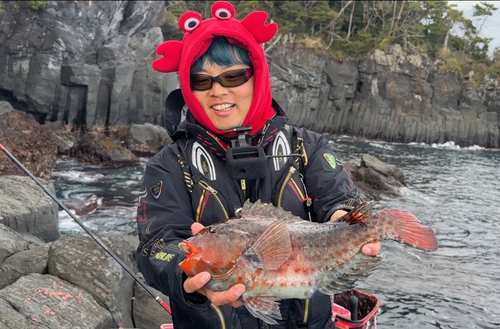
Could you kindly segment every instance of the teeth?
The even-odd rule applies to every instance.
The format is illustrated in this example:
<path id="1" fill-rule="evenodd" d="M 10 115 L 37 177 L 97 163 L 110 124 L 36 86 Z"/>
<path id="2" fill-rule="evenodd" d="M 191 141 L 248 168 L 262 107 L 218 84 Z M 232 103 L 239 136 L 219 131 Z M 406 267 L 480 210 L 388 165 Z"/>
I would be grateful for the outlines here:
<path id="1" fill-rule="evenodd" d="M 219 111 L 222 110 L 226 110 L 232 107 L 234 105 L 232 104 L 222 104 L 218 105 L 214 105 L 213 108 L 214 109 Z"/>

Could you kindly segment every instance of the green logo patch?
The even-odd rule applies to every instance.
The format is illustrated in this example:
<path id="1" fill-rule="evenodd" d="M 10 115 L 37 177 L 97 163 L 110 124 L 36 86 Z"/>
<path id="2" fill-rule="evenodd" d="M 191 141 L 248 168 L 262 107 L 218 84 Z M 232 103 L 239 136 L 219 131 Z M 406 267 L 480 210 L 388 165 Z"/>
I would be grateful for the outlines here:
<path id="1" fill-rule="evenodd" d="M 334 170 L 336 167 L 336 162 L 335 158 L 332 154 L 326 153 L 325 152 L 324 157 L 326 160 L 330 165 Z"/>

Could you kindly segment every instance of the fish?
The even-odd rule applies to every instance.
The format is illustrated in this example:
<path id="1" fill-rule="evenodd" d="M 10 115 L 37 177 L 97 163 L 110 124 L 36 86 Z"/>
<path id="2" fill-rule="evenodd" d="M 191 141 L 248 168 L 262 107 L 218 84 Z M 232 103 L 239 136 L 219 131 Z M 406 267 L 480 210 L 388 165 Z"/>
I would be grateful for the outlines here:
<path id="1" fill-rule="evenodd" d="M 275 324 L 282 318 L 279 308 L 280 300 L 293 298 L 304 299 L 310 298 L 316 291 L 329 295 L 354 288 L 356 282 L 369 276 L 379 264 L 382 256 L 366 256 L 361 251 L 362 246 L 368 243 L 388 239 L 398 241 L 412 247 L 427 251 L 437 250 L 438 243 L 432 229 L 422 224 L 418 218 L 409 212 L 395 209 L 377 211 L 374 215 L 371 206 L 367 203 L 362 203 L 335 222 L 316 223 L 307 221 L 271 204 L 264 204 L 259 200 L 252 204 L 248 199 L 235 217 L 203 228 L 196 235 L 180 242 L 179 247 L 187 256 L 179 265 L 183 272 L 190 277 L 204 271 L 211 273 L 211 278 L 205 286 L 215 291 L 224 291 L 238 283 L 244 284 L 247 290 L 240 298 L 248 311 L 255 317 L 269 324 Z"/>

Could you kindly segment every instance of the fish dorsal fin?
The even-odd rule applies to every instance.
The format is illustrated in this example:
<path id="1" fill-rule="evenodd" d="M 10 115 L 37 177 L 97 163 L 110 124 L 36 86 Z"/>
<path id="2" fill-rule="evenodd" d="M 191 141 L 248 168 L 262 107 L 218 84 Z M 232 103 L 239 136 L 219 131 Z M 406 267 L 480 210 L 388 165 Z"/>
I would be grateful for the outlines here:
<path id="1" fill-rule="evenodd" d="M 270 203 L 268 204 L 262 203 L 261 200 L 257 200 L 255 203 L 251 203 L 248 199 L 244 204 L 239 213 L 241 216 L 252 217 L 262 217 L 271 218 L 269 217 L 280 219 L 287 221 L 294 220 L 301 220 L 301 218 L 293 214 L 289 211 L 284 210 L 281 208 L 276 207 Z"/>
<path id="2" fill-rule="evenodd" d="M 338 219 L 337 222 L 343 222 L 351 224 L 352 224 L 369 221 L 372 216 L 372 210 L 371 206 L 367 203 L 361 203 L 349 212 Z"/>
<path id="3" fill-rule="evenodd" d="M 279 219 L 270 224 L 266 229 L 249 249 L 242 254 L 248 259 L 255 268 L 263 268 L 269 270 L 275 270 L 281 266 L 289 257 L 291 252 L 291 243 L 289 233 L 286 224 L 283 220 Z"/>

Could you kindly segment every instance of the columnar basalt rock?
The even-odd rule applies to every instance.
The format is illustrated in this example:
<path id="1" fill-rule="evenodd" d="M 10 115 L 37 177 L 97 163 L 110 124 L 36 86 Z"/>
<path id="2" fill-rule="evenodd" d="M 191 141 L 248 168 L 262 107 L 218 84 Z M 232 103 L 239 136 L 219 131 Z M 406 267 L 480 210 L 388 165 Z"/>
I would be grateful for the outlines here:
<path id="1" fill-rule="evenodd" d="M 286 110 L 292 123 L 321 132 L 327 133 L 355 135 L 375 139 L 381 139 L 392 142 L 413 142 L 440 143 L 451 141 L 463 146 L 476 145 L 491 147 L 499 147 L 500 103 L 500 87 L 496 79 L 486 79 L 483 88 L 475 88 L 452 73 L 439 72 L 439 61 L 434 63 L 422 56 L 404 54 L 399 45 L 395 45 L 387 53 L 378 50 L 373 54 L 360 61 L 337 59 L 323 51 L 308 49 L 289 43 L 284 43 L 279 47 L 275 46 L 270 52 L 273 95 Z"/>
<path id="2" fill-rule="evenodd" d="M 46 7 L 36 10 L 31 8 L 29 2 L 3 2 L 0 17 L 0 99 L 10 101 L 16 109 L 31 113 L 39 122 L 63 120 L 67 123 L 86 127 L 147 122 L 162 124 L 162 104 L 168 90 L 176 87 L 175 77 L 154 72 L 149 65 L 155 57 L 155 47 L 164 41 L 160 27 L 164 18 L 164 1 L 80 1 L 66 2 L 48 1 Z"/>

